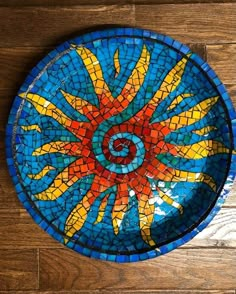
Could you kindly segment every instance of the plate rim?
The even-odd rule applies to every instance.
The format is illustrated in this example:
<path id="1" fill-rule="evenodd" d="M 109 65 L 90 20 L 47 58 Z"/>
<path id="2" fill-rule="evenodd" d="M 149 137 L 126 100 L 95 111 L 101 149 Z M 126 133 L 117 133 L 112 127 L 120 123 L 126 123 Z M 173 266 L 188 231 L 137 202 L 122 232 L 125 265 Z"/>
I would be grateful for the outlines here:
<path id="1" fill-rule="evenodd" d="M 229 163 L 229 170 L 225 180 L 222 186 L 222 190 L 217 197 L 216 203 L 207 216 L 192 230 L 183 236 L 171 242 L 154 249 L 152 247 L 149 251 L 132 254 L 112 254 L 100 252 L 80 245 L 70 240 L 65 246 L 86 256 L 98 259 L 119 262 L 132 262 L 145 260 L 165 254 L 188 242 L 207 226 L 212 220 L 220 209 L 228 195 L 233 184 L 236 173 L 236 155 L 232 151 Z M 39 74 L 47 65 L 51 63 L 64 52 L 70 48 L 72 43 L 81 44 L 91 42 L 98 37 L 100 38 L 125 37 L 141 37 L 145 39 L 149 39 L 162 42 L 167 45 L 175 49 L 179 52 L 185 55 L 192 52 L 189 47 L 175 40 L 168 36 L 151 31 L 139 28 L 125 27 L 111 27 L 110 29 L 106 29 L 88 32 L 65 42 L 58 46 L 37 63 L 37 64 L 29 73 L 19 89 L 18 96 L 24 86 L 28 86 L 36 79 Z M 28 201 L 28 196 L 25 195 L 24 189 L 21 185 L 14 162 L 14 153 L 12 147 L 12 138 L 14 135 L 14 122 L 23 99 L 16 96 L 13 102 L 7 124 L 6 131 L 5 145 L 8 169 L 14 185 L 19 200 L 37 224 L 52 237 L 61 243 L 61 235 L 52 228 L 40 215 L 38 210 L 34 209 Z M 196 63 L 203 70 L 207 77 L 218 91 L 221 96 L 227 110 L 230 121 L 228 123 L 232 131 L 232 143 L 234 151 L 236 144 L 236 114 L 230 97 L 225 87 L 208 63 L 202 59 L 198 55 L 194 54 L 188 58 Z"/>

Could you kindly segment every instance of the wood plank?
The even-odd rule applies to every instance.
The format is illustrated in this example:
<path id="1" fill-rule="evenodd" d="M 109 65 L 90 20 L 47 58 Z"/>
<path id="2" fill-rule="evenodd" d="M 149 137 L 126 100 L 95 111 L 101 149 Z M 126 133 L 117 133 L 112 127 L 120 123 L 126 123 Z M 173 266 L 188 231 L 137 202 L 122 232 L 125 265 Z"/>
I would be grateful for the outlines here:
<path id="1" fill-rule="evenodd" d="M 134 25 L 151 29 L 167 34 L 183 42 L 192 43 L 206 42 L 209 43 L 216 43 L 233 42 L 236 38 L 236 3 L 212 4 L 184 4 L 176 5 L 172 4 L 150 5 L 137 5 L 134 10 L 134 5 L 115 6 L 117 5 L 103 6 L 95 6 L 55 7 L 27 7 L 23 8 L 17 7 L 12 8 L 2 7 L 0 13 L 0 19 L 4 20 L 1 25 L 2 29 L 1 31 L 2 35 L 0 46 L 29 46 L 36 45 L 41 46 L 57 44 L 64 40 L 76 35 L 83 30 L 96 24 L 96 29 L 100 25 L 104 25 L 110 23 L 115 23 L 121 25 Z M 224 18 L 217 17 L 223 14 Z"/>
<path id="2" fill-rule="evenodd" d="M 10 290 L 14 289 L 21 290 L 28 290 L 37 289 L 38 285 L 38 271 L 37 250 L 0 250 L 0 290 Z M 7 235 L 7 231 L 5 234 Z"/>
<path id="3" fill-rule="evenodd" d="M 148 5 L 155 4 L 153 5 L 166 4 L 198 4 L 203 3 L 201 4 L 212 3 L 235 3 L 236 1 L 234 0 L 133 0 L 135 4 L 137 5 L 141 4 L 144 5 Z"/>
<path id="4" fill-rule="evenodd" d="M 156 5 L 163 4 L 196 4 L 203 3 L 201 4 L 210 3 L 235 3 L 236 1 L 234 0 L 134 0 L 134 3 L 137 5 L 141 4 L 145 5 L 156 4 Z M 133 0 L 129 0 L 131 1 Z"/>
<path id="5" fill-rule="evenodd" d="M 40 228 L 34 221 L 25 209 L 13 209 L 10 208 L 6 209 L 0 209 L 0 249 L 4 249 L 24 248 L 35 248 L 56 247 L 63 248 L 63 246 Z"/>
<path id="6" fill-rule="evenodd" d="M 37 6 L 49 6 L 66 7 L 70 6 L 87 5 L 112 5 L 117 4 L 117 0 L 66 0 L 68 1 L 62 0 L 23 0 L 19 1 L 15 0 L 8 0 L 6 4 L 6 0 L 0 0 L 0 7 L 26 7 L 28 6 L 32 7 Z M 131 4 L 134 3 L 134 0 L 119 0 L 119 5 L 127 4 Z M 212 0 L 215 1 L 221 1 L 219 0 Z M 228 1 L 233 1 L 231 0 L 225 0 Z M 180 1 L 182 0 L 178 0 L 176 1 Z M 211 0 L 206 0 L 209 1 Z"/>
<path id="7" fill-rule="evenodd" d="M 171 290 L 173 289 L 167 290 L 116 290 L 108 289 L 110 290 L 101 289 L 103 290 L 88 290 L 68 291 L 27 291 L 27 293 L 24 291 L 0 291 L 0 294 L 235 294 L 235 290 L 176 290 Z"/>
<path id="8" fill-rule="evenodd" d="M 81 6 L 58 8 L 60 7 L 26 7 L 22 8 L 14 7 L 2 7 L 0 10 L 0 24 L 1 28 L 0 35 L 0 47 L 23 46 L 53 46 L 76 36 L 89 30 L 95 30 L 106 27 L 111 24 L 118 24 L 121 26 L 127 25 L 131 26 L 135 24 L 134 13 L 134 6 L 130 5 L 120 5 L 102 6 Z"/>
<path id="9" fill-rule="evenodd" d="M 174 38 L 184 43 L 221 43 L 236 42 L 236 3 L 206 4 L 184 4 L 176 5 L 172 4 L 160 5 L 137 5 L 135 8 L 135 12 L 136 26 L 157 31 L 157 32 L 169 35 Z M 220 15 L 224 15 L 224 17 L 219 17 Z"/>
<path id="10" fill-rule="evenodd" d="M 236 249 L 195 249 L 175 250 L 167 255 L 158 258 L 137 263 L 125 264 L 119 264 L 90 259 L 77 254 L 70 250 L 56 249 L 40 249 L 40 290 L 74 290 L 78 289 L 83 290 L 89 289 L 93 290 L 98 289 L 142 290 L 147 288 L 151 290 L 160 289 L 183 289 L 187 290 L 194 289 L 234 289 L 236 286 L 235 274 L 236 270 Z"/>
<path id="11" fill-rule="evenodd" d="M 6 4 L 6 0 L 0 0 L 0 7 L 8 6 L 9 7 L 14 7 L 37 6 L 65 6 L 88 5 L 110 5 L 117 4 L 117 0 L 67 0 L 66 2 L 63 0 L 24 0 L 20 1 L 14 0 L 8 0 Z M 234 0 L 120 0 L 118 5 L 125 4 L 133 4 L 131 3 L 140 4 L 176 4 L 193 3 L 191 4 L 198 3 L 233 3 L 236 1 Z"/>
<path id="12" fill-rule="evenodd" d="M 18 199 L 11 179 L 8 170 L 5 158 L 5 152 L 4 154 L 1 147 L 0 149 L 1 153 L 0 158 L 0 207 L 2 208 L 6 207 L 7 209 L 8 207 L 15 208 L 22 208 L 22 206 Z M 0 145 L 4 145 L 1 141 Z"/>
<path id="13" fill-rule="evenodd" d="M 225 83 L 232 83 L 230 84 L 236 83 L 236 54 L 235 56 L 236 48 L 236 44 L 221 44 L 219 45 L 207 45 L 207 51 L 208 61 L 209 63 L 214 69 L 221 80 Z"/>
<path id="14" fill-rule="evenodd" d="M 1 153 L 3 149 L 3 144 L 1 144 L 4 140 L 5 136 L 5 129 L 10 111 L 14 98 L 17 92 L 17 89 L 13 87 L 12 89 L 0 89 L 0 147 Z M 0 153 L 0 157 L 1 159 L 1 155 Z"/>
<path id="15" fill-rule="evenodd" d="M 33 220 L 25 209 L 9 209 L 0 209 L 0 249 L 29 248 L 64 248 L 63 245 L 56 241 L 39 227 Z M 195 248 L 204 247 L 212 248 L 216 247 L 221 248 L 236 248 L 236 208 L 222 208 L 211 223 L 200 233 L 192 240 L 181 247 L 182 248 Z M 30 242 L 27 241 L 30 235 Z"/>
<path id="16" fill-rule="evenodd" d="M 11 104 L 8 99 L 1 99 L 1 93 L 0 95 L 0 118 L 1 116 L 0 123 L 0 207 L 3 208 L 22 208 L 22 206 L 17 197 L 16 192 L 9 174 L 7 165 L 6 161 L 5 148 L 4 142 L 5 136 L 5 128 L 6 122 L 8 115 L 8 104 Z"/>

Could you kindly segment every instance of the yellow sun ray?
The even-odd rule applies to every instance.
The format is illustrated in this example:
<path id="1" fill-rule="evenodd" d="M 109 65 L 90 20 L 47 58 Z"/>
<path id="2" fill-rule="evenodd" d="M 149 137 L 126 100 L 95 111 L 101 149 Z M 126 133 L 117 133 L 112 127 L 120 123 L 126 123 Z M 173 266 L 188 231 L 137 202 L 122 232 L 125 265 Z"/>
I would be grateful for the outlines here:
<path id="1" fill-rule="evenodd" d="M 220 96 L 216 96 L 204 100 L 188 110 L 181 113 L 170 118 L 165 120 L 159 123 L 163 125 L 163 127 L 167 125 L 170 129 L 175 130 L 193 124 L 197 122 L 208 114 L 209 110 L 213 107 L 218 100 Z"/>
<path id="2" fill-rule="evenodd" d="M 183 57 L 169 72 L 165 77 L 160 87 L 148 104 L 152 104 L 157 105 L 160 101 L 165 99 L 169 94 L 175 90 L 180 83 L 183 75 L 188 59 L 189 58 Z M 188 54 L 187 57 L 190 57 L 190 54 Z"/>
<path id="3" fill-rule="evenodd" d="M 145 45 L 144 45 L 139 59 L 136 64 L 131 74 L 121 92 L 118 96 L 113 102 L 108 112 L 106 107 L 105 109 L 104 107 L 105 113 L 104 112 L 103 115 L 104 119 L 107 119 L 113 115 L 120 113 L 126 108 L 127 108 L 132 101 L 134 99 L 143 83 L 149 66 L 150 60 L 150 54 Z"/>
<path id="4" fill-rule="evenodd" d="M 22 126 L 21 127 L 24 131 L 28 131 L 35 130 L 38 132 L 41 132 L 41 128 L 36 124 L 32 124 L 34 125 Z"/>
<path id="5" fill-rule="evenodd" d="M 55 200 L 58 198 L 70 188 L 75 182 L 79 180 L 80 179 L 76 176 L 72 177 L 74 178 L 69 179 L 69 169 L 67 166 L 62 172 L 58 174 L 50 186 L 45 190 L 39 193 L 34 195 L 38 200 Z"/>
<path id="6" fill-rule="evenodd" d="M 66 221 L 65 230 L 66 236 L 71 237 L 78 231 L 82 228 L 87 218 L 87 215 L 91 207 L 91 206 L 95 200 L 101 193 L 106 191 L 110 186 L 112 184 L 107 180 L 103 180 L 107 183 L 102 183 L 100 177 L 96 175 L 95 176 L 93 182 L 90 189 L 80 202 L 79 202 L 71 212 Z M 65 238 L 64 242 L 66 243 L 68 240 Z"/>
<path id="7" fill-rule="evenodd" d="M 73 45 L 71 45 L 76 51 L 81 58 L 88 73 L 92 82 L 94 89 L 95 92 L 98 97 L 99 101 L 102 106 L 106 106 L 107 100 L 111 101 L 112 102 L 114 100 L 111 93 L 109 88 L 104 79 L 103 74 L 103 72 L 100 63 L 95 55 L 88 49 L 84 47 Z M 101 95 L 105 93 L 105 98 Z"/>
<path id="8" fill-rule="evenodd" d="M 126 100 L 128 100 L 130 103 L 136 95 L 142 85 L 144 81 L 145 76 L 149 66 L 150 60 L 150 54 L 145 45 L 144 45 L 139 59 L 134 68 L 123 89 L 121 93 L 117 98 L 117 99 L 121 104 L 122 106 L 122 100 L 124 104 L 127 108 L 127 104 Z"/>
<path id="9" fill-rule="evenodd" d="M 184 100 L 184 98 L 190 97 L 194 96 L 194 94 L 188 93 L 183 93 L 185 94 L 178 95 L 172 102 L 167 109 L 168 110 L 170 110 L 174 108 Z"/>
<path id="10" fill-rule="evenodd" d="M 34 195 L 37 199 L 42 200 L 55 200 L 61 196 L 63 194 L 74 184 L 83 177 L 86 176 L 93 174 L 95 169 L 95 164 L 93 163 L 88 163 L 86 162 L 86 158 L 78 158 L 77 160 L 72 163 L 61 172 L 57 175 L 53 181 L 47 189 L 39 193 Z"/>
<path id="11" fill-rule="evenodd" d="M 165 77 L 162 83 L 150 101 L 133 117 L 129 120 L 131 124 L 132 123 L 135 122 L 135 117 L 137 117 L 143 119 L 151 118 L 156 109 L 160 102 L 164 100 L 167 96 L 175 90 L 180 83 L 181 82 L 188 59 L 189 58 L 183 57 L 168 73 Z M 188 54 L 187 57 L 190 57 L 190 54 Z"/>
<path id="12" fill-rule="evenodd" d="M 28 174 L 28 177 L 33 179 L 38 180 L 42 178 L 51 170 L 55 170 L 56 169 L 52 166 L 47 165 L 47 166 L 44 167 L 39 173 L 35 174 Z"/>
<path id="13" fill-rule="evenodd" d="M 174 145 L 174 149 L 178 152 L 178 156 L 189 159 L 199 159 L 203 158 L 217 154 L 224 153 L 228 153 L 231 151 L 220 142 L 211 140 L 205 140 L 191 145 L 179 146 Z M 170 150 L 170 153 L 172 153 L 172 150 Z"/>
<path id="14" fill-rule="evenodd" d="M 51 102 L 47 100 L 43 97 L 39 95 L 32 93 L 25 93 L 27 92 L 19 94 L 19 97 L 25 99 L 31 103 L 32 103 L 35 108 L 38 112 L 39 114 L 51 117 L 55 120 L 60 124 L 66 128 L 76 136 L 81 139 L 83 138 L 83 135 L 80 135 L 80 133 L 88 128 L 89 128 L 90 124 L 85 122 L 80 122 L 72 120 Z"/>
<path id="15" fill-rule="evenodd" d="M 215 192 L 216 192 L 216 184 L 213 178 L 207 174 L 204 173 L 190 172 L 176 169 L 173 171 L 173 175 L 175 175 L 171 177 L 170 181 L 175 182 L 202 182 L 206 184 Z M 164 179 L 168 180 L 168 174 L 164 176 Z"/>
<path id="16" fill-rule="evenodd" d="M 210 133 L 212 131 L 217 130 L 217 127 L 213 126 L 207 126 L 200 129 L 194 130 L 192 132 L 198 135 L 204 135 Z"/>
<path id="17" fill-rule="evenodd" d="M 151 225 L 153 221 L 155 208 L 153 201 L 153 197 L 151 198 L 145 194 L 140 194 L 139 199 L 138 205 L 139 217 L 139 224 L 142 238 L 145 242 L 151 246 L 155 246 L 156 242 L 152 239 L 151 234 Z"/>
<path id="18" fill-rule="evenodd" d="M 116 71 L 115 76 L 116 78 L 117 76 L 120 72 L 120 68 L 119 55 L 119 51 L 118 48 L 115 52 L 114 57 L 114 66 Z"/>
<path id="19" fill-rule="evenodd" d="M 118 187 L 116 198 L 113 206 L 112 215 L 112 220 L 114 232 L 117 235 L 119 233 L 119 229 L 123 219 L 128 207 L 128 201 L 129 197 L 128 190 L 128 185 L 125 183 L 121 183 L 123 184 L 119 184 Z"/>
<path id="20" fill-rule="evenodd" d="M 142 177 L 138 177 L 138 179 L 132 179 L 134 180 L 129 182 L 129 185 L 135 193 L 138 201 L 139 224 L 141 234 L 143 241 L 147 243 L 148 245 L 153 246 L 155 245 L 155 241 L 152 239 L 151 234 L 151 226 L 153 221 L 155 209 L 155 204 L 154 206 L 155 199 L 154 199 L 150 184 L 147 178 Z"/>
<path id="21" fill-rule="evenodd" d="M 19 98 L 20 97 L 27 100 L 33 104 L 35 108 L 40 114 L 52 117 L 62 125 L 66 125 L 67 121 L 71 121 L 69 117 L 68 117 L 58 108 L 52 103 L 41 96 L 37 94 L 32 93 L 28 93 L 24 92 L 24 93 L 19 94 Z"/>
<path id="22" fill-rule="evenodd" d="M 38 156 L 50 153 L 54 153 L 58 152 L 61 153 L 66 154 L 71 152 L 73 147 L 73 155 L 80 155 L 81 153 L 81 149 L 79 148 L 82 148 L 81 144 L 78 142 L 69 142 L 59 141 L 55 141 L 43 145 L 33 151 L 32 155 L 37 156 Z M 68 145 L 68 149 L 67 147 Z"/>
<path id="23" fill-rule="evenodd" d="M 98 215 L 96 221 L 95 220 L 94 224 L 100 223 L 103 219 L 105 212 L 108 201 L 108 198 L 109 194 L 105 196 L 102 200 L 98 210 Z"/>
<path id="24" fill-rule="evenodd" d="M 90 202 L 90 198 L 94 198 L 98 196 L 99 195 L 95 195 L 92 191 L 89 191 L 86 196 L 83 197 L 83 198 L 76 206 L 71 212 L 69 216 L 66 221 L 65 230 L 64 230 L 67 236 L 72 238 L 74 234 L 82 228 L 86 220 L 88 212 L 89 212 L 91 206 Z M 64 239 L 65 243 L 67 242 L 67 239 Z"/>
<path id="25" fill-rule="evenodd" d="M 94 105 L 88 102 L 77 96 L 72 95 L 68 93 L 63 90 L 60 90 L 60 91 L 69 104 L 77 111 L 82 114 L 88 117 L 88 116 L 92 116 L 93 118 L 93 114 L 94 112 L 99 113 L 99 112 L 98 108 Z"/>
<path id="26" fill-rule="evenodd" d="M 157 187 L 158 188 L 156 188 L 159 194 L 159 196 L 163 201 L 172 206 L 178 209 L 180 214 L 183 214 L 183 206 L 178 203 L 179 202 L 174 201 L 171 197 L 164 193 L 161 189 Z"/>

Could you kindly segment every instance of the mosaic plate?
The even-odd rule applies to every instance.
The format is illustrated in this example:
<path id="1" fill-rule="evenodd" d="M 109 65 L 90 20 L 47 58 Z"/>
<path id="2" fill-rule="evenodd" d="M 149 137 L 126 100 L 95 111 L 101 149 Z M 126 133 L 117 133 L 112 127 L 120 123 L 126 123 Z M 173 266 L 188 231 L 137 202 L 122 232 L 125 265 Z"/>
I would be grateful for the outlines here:
<path id="1" fill-rule="evenodd" d="M 18 93 L 10 114 L 7 129 L 7 158 L 10 172 L 20 200 L 36 222 L 53 237 L 68 247 L 87 256 L 118 262 L 127 262 L 143 260 L 161 255 L 187 242 L 208 224 L 221 206 L 234 179 L 235 161 L 232 124 L 235 114 L 231 101 L 223 85 L 209 65 L 187 47 L 168 37 L 144 30 L 127 28 L 119 28 L 86 34 L 63 44 L 50 53 L 31 71 Z"/>

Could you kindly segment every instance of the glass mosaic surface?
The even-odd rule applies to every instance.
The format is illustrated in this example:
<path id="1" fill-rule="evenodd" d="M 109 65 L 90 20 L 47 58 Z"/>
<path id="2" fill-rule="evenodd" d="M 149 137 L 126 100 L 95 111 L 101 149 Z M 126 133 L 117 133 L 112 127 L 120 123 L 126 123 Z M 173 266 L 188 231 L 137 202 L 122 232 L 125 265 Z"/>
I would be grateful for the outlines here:
<path id="1" fill-rule="evenodd" d="M 66 42 L 47 55 L 30 73 L 19 91 L 11 111 L 7 128 L 7 158 L 9 167 L 19 198 L 36 222 L 53 237 L 65 245 L 87 256 L 118 262 L 129 262 L 147 259 L 166 253 L 191 239 L 209 223 L 223 202 L 234 179 L 235 159 L 233 137 L 234 109 L 225 88 L 209 65 L 187 47 L 168 37 L 148 31 L 128 28 L 119 28 L 90 33 Z"/>

